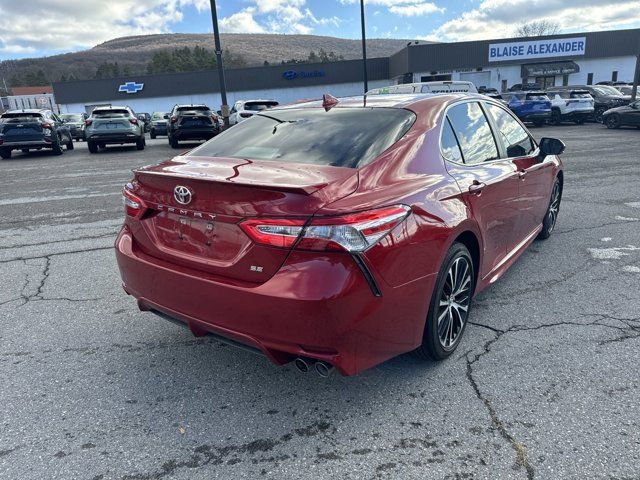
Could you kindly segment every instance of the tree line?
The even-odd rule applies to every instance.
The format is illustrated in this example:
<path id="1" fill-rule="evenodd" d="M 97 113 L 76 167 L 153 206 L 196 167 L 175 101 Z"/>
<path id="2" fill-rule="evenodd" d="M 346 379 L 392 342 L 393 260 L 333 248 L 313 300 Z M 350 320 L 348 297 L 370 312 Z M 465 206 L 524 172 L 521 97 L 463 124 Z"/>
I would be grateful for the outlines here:
<path id="1" fill-rule="evenodd" d="M 53 81 L 72 81 L 76 80 L 116 78 L 122 76 L 126 77 L 145 73 L 150 74 L 174 73 L 213 69 L 217 66 L 216 56 L 213 51 L 198 46 L 192 48 L 186 47 L 160 51 L 155 53 L 142 71 L 129 65 L 120 65 L 116 62 L 105 62 L 97 66 L 92 76 L 64 73 L 60 75 L 48 75 L 41 69 L 31 71 L 21 74 L 15 74 L 9 78 L 7 83 L 12 87 L 49 85 Z M 272 65 L 278 65 L 314 63 L 323 63 L 344 60 L 343 55 L 337 55 L 332 50 L 328 52 L 321 48 L 317 53 L 313 49 L 305 59 L 288 59 Z M 246 62 L 241 55 L 234 54 L 227 50 L 223 50 L 222 56 L 224 68 L 241 68 L 247 66 Z M 268 66 L 273 64 L 265 60 L 263 65 Z"/>

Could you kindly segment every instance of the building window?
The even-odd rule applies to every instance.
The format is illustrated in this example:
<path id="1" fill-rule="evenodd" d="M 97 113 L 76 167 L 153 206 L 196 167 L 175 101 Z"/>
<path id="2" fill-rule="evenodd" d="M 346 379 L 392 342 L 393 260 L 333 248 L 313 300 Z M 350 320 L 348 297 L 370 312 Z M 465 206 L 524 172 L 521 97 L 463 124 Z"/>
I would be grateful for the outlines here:
<path id="1" fill-rule="evenodd" d="M 613 82 L 614 80 L 614 82 L 618 80 L 618 71 L 613 71 L 612 73 L 612 77 L 611 78 Z"/>
<path id="2" fill-rule="evenodd" d="M 593 83 L 593 73 L 588 73 L 587 78 L 587 85 L 592 85 Z"/>
<path id="3" fill-rule="evenodd" d="M 568 86 L 569 84 L 569 76 L 570 75 L 566 74 L 564 75 L 563 76 L 563 86 Z"/>

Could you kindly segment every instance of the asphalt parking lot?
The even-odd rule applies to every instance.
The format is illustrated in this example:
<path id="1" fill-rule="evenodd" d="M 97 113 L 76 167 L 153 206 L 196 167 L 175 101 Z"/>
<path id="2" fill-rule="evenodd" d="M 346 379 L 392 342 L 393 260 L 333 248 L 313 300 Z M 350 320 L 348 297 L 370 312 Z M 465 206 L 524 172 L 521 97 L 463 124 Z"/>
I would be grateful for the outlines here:
<path id="1" fill-rule="evenodd" d="M 202 478 L 345 479 L 398 478 L 443 479 L 640 479 L 640 130 L 611 130 L 594 125 L 533 128 L 535 136 L 555 136 L 566 141 L 564 197 L 556 231 L 548 241 L 534 243 L 505 276 L 476 299 L 466 337 L 454 357 L 440 364 L 422 362 L 407 354 L 354 377 L 303 375 L 292 366 L 274 368 L 267 360 L 207 339 L 196 339 L 186 330 L 137 309 L 134 301 L 122 292 L 112 246 L 122 215 L 120 190 L 135 166 L 157 162 L 175 154 L 164 138 L 148 141 L 145 151 L 116 147 L 91 156 L 82 142 L 59 158 L 45 153 L 17 154 L 0 164 L 0 479 L 198 479 Z"/>

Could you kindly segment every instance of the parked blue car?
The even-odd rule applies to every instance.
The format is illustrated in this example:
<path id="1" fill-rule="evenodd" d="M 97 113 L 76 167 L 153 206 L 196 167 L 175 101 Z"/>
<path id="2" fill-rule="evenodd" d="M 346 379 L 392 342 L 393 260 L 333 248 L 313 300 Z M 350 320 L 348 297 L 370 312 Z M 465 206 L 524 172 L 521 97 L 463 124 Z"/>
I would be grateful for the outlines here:
<path id="1" fill-rule="evenodd" d="M 547 122 L 551 116 L 551 100 L 544 91 L 529 91 L 525 92 L 512 92 L 502 95 L 507 97 L 508 106 L 522 122 L 527 122 L 532 123 L 536 126 L 541 126 Z"/>

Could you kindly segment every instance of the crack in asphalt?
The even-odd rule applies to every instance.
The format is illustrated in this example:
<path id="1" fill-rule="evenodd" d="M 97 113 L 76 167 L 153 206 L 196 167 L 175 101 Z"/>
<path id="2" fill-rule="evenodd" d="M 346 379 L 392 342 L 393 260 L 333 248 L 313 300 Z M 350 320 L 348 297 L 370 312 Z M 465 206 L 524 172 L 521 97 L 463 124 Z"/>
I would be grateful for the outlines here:
<path id="1" fill-rule="evenodd" d="M 508 431 L 500 418 L 496 409 L 489 398 L 482 393 L 479 383 L 473 375 L 473 366 L 483 357 L 491 351 L 491 346 L 506 334 L 517 332 L 533 331 L 560 326 L 601 327 L 618 330 L 624 333 L 621 337 L 599 341 L 598 346 L 623 341 L 630 339 L 640 338 L 640 317 L 620 317 L 607 314 L 580 314 L 584 317 L 596 317 L 593 321 L 585 323 L 570 321 L 557 322 L 533 326 L 513 325 L 505 330 L 475 322 L 468 322 L 469 324 L 487 329 L 493 333 L 494 337 L 485 343 L 482 351 L 470 358 L 470 351 L 465 354 L 466 360 L 466 377 L 477 397 L 487 408 L 492 424 L 509 444 L 516 454 L 516 464 L 526 469 L 528 480 L 533 480 L 535 476 L 535 469 L 528 459 L 527 453 L 524 445 L 520 442 Z M 625 327 L 616 326 L 601 322 L 606 319 L 623 323 Z"/>
<path id="2" fill-rule="evenodd" d="M 46 260 L 42 266 L 41 278 L 38 283 L 35 293 L 29 294 L 26 291 L 31 283 L 30 273 L 26 271 L 25 282 L 20 291 L 20 296 L 1 302 L 0 301 L 0 306 L 13 302 L 22 301 L 22 303 L 15 308 L 17 309 L 31 302 L 40 301 L 58 301 L 81 302 L 97 301 L 101 299 L 100 297 L 88 298 L 54 297 L 43 297 L 43 293 L 45 285 L 51 273 L 51 256 L 57 255 L 59 254 L 50 254 L 37 258 Z M 26 266 L 36 266 L 27 264 L 27 260 L 36 259 L 35 258 L 24 259 L 20 259 Z"/>
<path id="3" fill-rule="evenodd" d="M 18 257 L 10 259 L 0 260 L 0 264 L 10 263 L 18 261 L 41 259 L 49 257 L 90 252 L 106 250 L 111 250 L 115 248 L 112 245 L 107 247 L 98 247 L 85 249 L 60 252 L 51 253 L 46 255 L 33 256 L 29 257 Z"/>
<path id="4" fill-rule="evenodd" d="M 25 244 L 14 245 L 8 246 L 0 246 L 0 250 L 17 249 L 26 247 L 41 246 L 59 243 L 64 243 L 72 241 L 91 240 L 106 238 L 110 237 L 115 238 L 118 232 L 114 233 L 112 232 L 105 234 L 90 236 L 78 237 L 70 239 L 57 240 L 39 243 Z"/>

